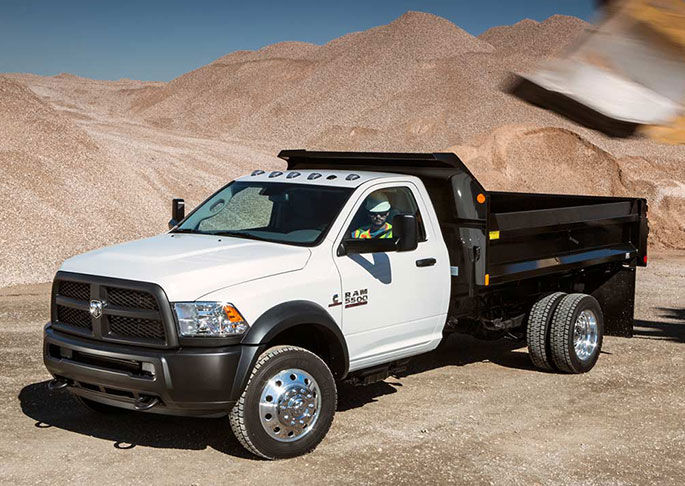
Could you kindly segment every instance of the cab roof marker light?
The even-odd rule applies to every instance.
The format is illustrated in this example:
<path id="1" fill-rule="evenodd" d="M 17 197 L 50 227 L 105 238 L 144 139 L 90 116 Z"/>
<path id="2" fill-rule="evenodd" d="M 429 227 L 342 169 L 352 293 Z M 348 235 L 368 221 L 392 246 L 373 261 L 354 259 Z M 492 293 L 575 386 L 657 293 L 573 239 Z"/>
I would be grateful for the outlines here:
<path id="1" fill-rule="evenodd" d="M 325 178 L 328 180 L 332 180 L 337 178 L 337 176 L 333 174 L 330 175 Z"/>
<path id="2" fill-rule="evenodd" d="M 312 173 L 306 178 L 309 180 L 313 180 L 317 179 L 321 177 L 321 174 L 319 173 Z"/>
<path id="3" fill-rule="evenodd" d="M 357 174 L 349 174 L 346 178 L 347 181 L 353 181 L 358 179 L 361 177 Z"/>
<path id="4" fill-rule="evenodd" d="M 262 170 L 254 170 L 251 174 L 251 176 L 255 176 L 264 174 L 266 172 Z"/>
<path id="5" fill-rule="evenodd" d="M 286 178 L 288 179 L 292 179 L 300 176 L 301 174 L 298 172 L 291 172 L 287 174 Z"/>
<path id="6" fill-rule="evenodd" d="M 277 177 L 283 174 L 283 172 L 281 171 L 274 171 L 270 173 L 268 177 L 271 178 Z"/>

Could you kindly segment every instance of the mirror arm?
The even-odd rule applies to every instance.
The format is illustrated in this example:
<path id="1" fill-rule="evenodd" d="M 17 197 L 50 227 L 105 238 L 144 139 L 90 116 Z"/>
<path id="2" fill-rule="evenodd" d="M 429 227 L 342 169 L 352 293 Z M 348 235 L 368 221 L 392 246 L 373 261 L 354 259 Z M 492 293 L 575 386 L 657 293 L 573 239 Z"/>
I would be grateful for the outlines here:
<path id="1" fill-rule="evenodd" d="M 338 247 L 336 253 L 338 257 L 347 255 L 347 250 L 343 241 L 342 240 Z"/>

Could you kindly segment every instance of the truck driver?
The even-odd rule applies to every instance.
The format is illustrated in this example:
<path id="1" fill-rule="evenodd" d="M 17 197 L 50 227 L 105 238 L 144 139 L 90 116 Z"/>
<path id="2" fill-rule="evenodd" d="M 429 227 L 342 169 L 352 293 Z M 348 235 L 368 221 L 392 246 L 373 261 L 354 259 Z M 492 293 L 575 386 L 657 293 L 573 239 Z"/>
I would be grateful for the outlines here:
<path id="1" fill-rule="evenodd" d="M 359 239 L 382 238 L 392 238 L 392 225 L 386 221 L 388 217 L 391 206 L 390 202 L 385 195 L 372 195 L 365 201 L 365 207 L 368 213 L 370 224 L 359 228 L 353 231 L 352 238 Z"/>

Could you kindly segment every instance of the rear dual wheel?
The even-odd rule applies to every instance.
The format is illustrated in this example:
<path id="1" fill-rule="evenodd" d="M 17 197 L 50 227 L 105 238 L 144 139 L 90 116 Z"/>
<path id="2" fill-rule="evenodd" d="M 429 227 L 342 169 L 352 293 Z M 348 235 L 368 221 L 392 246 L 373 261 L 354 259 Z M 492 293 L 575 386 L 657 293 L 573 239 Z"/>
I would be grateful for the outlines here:
<path id="1" fill-rule="evenodd" d="M 569 294 L 563 298 L 556 309 L 550 332 L 549 340 L 554 365 L 560 371 L 570 373 L 584 373 L 593 368 L 601 351 L 604 327 L 602 311 L 598 302 L 594 297 L 584 294 Z"/>
<path id="2" fill-rule="evenodd" d="M 595 298 L 586 294 L 566 294 L 557 292 L 543 298 L 534 305 L 529 316 L 527 334 L 527 340 L 532 363 L 539 368 L 549 370 L 555 369 L 566 373 L 584 373 L 593 368 L 600 354 L 603 338 L 603 315 L 599 304 Z"/>

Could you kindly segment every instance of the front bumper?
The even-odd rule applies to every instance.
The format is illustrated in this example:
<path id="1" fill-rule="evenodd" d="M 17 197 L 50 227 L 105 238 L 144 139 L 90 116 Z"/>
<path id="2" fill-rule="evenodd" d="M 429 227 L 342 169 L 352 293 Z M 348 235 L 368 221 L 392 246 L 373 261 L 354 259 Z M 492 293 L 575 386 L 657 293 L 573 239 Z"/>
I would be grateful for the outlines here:
<path id="1" fill-rule="evenodd" d="M 236 402 L 246 382 L 247 375 L 259 350 L 257 346 L 239 345 L 203 348 L 199 347 L 160 350 L 96 341 L 67 334 L 56 330 L 48 323 L 45 328 L 43 353 L 45 366 L 53 376 L 66 383 L 73 393 L 104 404 L 135 410 L 142 400 L 156 403 L 148 412 L 178 415 L 207 416 L 219 416 L 228 412 Z"/>

